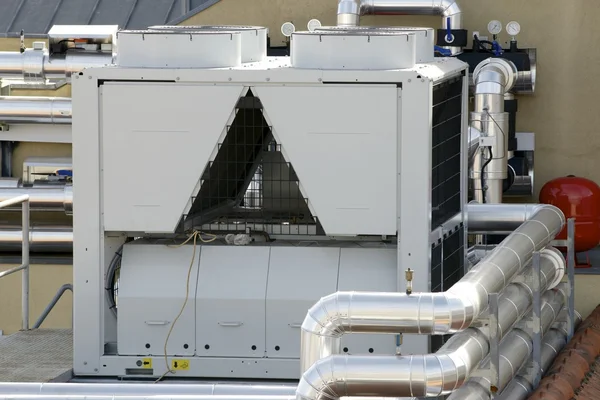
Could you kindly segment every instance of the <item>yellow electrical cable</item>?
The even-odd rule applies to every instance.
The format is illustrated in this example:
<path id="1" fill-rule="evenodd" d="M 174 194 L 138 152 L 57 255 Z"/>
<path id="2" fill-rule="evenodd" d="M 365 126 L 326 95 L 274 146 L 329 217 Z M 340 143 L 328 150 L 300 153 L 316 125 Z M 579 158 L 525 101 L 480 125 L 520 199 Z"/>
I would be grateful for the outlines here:
<path id="1" fill-rule="evenodd" d="M 187 244 L 191 240 L 193 239 L 193 249 L 192 256 L 188 270 L 186 282 L 186 289 L 184 302 L 178 314 L 173 321 L 167 335 L 164 345 L 164 358 L 167 369 L 168 370 L 155 381 L 156 384 L 163 379 L 168 373 L 175 373 L 170 367 L 168 361 L 168 355 L 167 348 L 169 339 L 176 323 L 182 315 L 189 300 L 189 291 L 191 275 L 195 259 L 197 239 L 199 238 L 202 243 L 210 243 L 217 239 L 217 235 L 209 235 L 212 239 L 206 240 L 201 237 L 202 233 L 198 231 L 194 231 L 184 242 L 178 245 L 169 247 L 179 248 Z"/>

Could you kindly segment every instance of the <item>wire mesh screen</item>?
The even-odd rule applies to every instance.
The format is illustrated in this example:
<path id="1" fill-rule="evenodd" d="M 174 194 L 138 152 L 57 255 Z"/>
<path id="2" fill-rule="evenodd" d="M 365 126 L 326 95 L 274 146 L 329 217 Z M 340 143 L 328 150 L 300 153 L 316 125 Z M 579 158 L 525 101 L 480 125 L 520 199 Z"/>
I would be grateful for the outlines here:
<path id="1" fill-rule="evenodd" d="M 317 226 L 316 218 L 311 215 L 307 200 L 301 192 L 299 180 L 292 165 L 285 160 L 279 143 L 275 141 L 270 127 L 264 117 L 261 101 L 250 92 L 238 102 L 232 124 L 227 127 L 227 133 L 223 141 L 219 143 L 217 153 L 213 161 L 209 163 L 203 174 L 199 193 L 193 200 L 193 204 L 187 219 L 196 228 L 213 231 L 242 231 L 255 230 L 279 234 L 315 234 Z"/>
<path id="2" fill-rule="evenodd" d="M 464 245 L 464 225 L 461 223 L 455 227 L 452 231 L 445 234 L 443 239 L 432 245 L 431 254 L 431 282 L 432 292 L 439 292 L 446 291 L 461 279 L 464 275 L 465 250 Z M 445 335 L 443 336 L 431 336 L 431 343 L 432 351 L 437 351 L 452 335 Z"/>
<path id="3" fill-rule="evenodd" d="M 462 77 L 436 85 L 433 90 L 432 131 L 432 224 L 430 228 L 434 229 L 443 222 L 459 212 L 461 208 L 461 143 L 462 121 Z"/>

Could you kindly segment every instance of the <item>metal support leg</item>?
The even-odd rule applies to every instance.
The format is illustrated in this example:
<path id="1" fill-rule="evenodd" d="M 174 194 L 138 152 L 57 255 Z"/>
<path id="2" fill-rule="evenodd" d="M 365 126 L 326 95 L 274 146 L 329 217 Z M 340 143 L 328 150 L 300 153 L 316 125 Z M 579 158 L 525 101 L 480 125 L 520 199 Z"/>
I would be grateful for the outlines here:
<path id="1" fill-rule="evenodd" d="M 575 218 L 570 218 L 567 222 L 567 262 L 568 292 L 567 305 L 568 315 L 567 320 L 568 334 L 567 341 L 570 341 L 574 334 L 575 310 L 574 306 L 575 282 L 575 248 L 574 244 L 575 226 Z"/>
<path id="2" fill-rule="evenodd" d="M 498 392 L 499 382 L 500 361 L 499 346 L 498 311 L 499 296 L 497 293 L 493 293 L 488 296 L 489 302 L 489 314 L 490 360 L 490 399 Z"/>
<path id="3" fill-rule="evenodd" d="M 29 275 L 30 266 L 29 255 L 29 242 L 30 236 L 29 232 L 30 224 L 30 207 L 29 199 L 28 199 L 22 203 L 22 264 L 24 268 L 22 272 L 22 330 L 29 330 L 29 282 L 30 284 Z"/>
<path id="4" fill-rule="evenodd" d="M 533 260 L 532 264 L 533 268 L 533 305 L 532 316 L 533 360 L 534 376 L 533 387 L 537 387 L 541 378 L 542 369 L 541 366 L 541 352 L 542 338 L 541 313 L 541 306 L 540 279 L 541 275 L 540 270 L 540 253 L 536 251 L 533 255 Z"/>

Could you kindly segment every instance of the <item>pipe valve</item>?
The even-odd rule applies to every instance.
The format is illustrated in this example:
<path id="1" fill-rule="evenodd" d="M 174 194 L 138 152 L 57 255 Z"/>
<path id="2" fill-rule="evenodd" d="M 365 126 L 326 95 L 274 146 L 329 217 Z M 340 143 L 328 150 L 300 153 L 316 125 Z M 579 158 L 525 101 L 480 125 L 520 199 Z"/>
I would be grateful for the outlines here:
<path id="1" fill-rule="evenodd" d="M 406 294 L 409 295 L 412 293 L 412 287 L 413 275 L 414 271 L 409 268 L 405 271 L 406 287 Z"/>

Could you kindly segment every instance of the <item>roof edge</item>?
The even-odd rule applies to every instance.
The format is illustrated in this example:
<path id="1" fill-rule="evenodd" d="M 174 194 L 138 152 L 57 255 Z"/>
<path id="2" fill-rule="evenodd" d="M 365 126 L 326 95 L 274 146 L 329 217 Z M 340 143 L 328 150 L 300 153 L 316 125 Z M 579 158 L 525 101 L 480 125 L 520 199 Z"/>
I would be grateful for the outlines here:
<path id="1" fill-rule="evenodd" d="M 220 1 L 221 0 L 207 0 L 206 2 L 199 6 L 193 9 L 187 13 L 168 22 L 168 25 L 177 25 L 196 15 L 214 5 Z"/>

